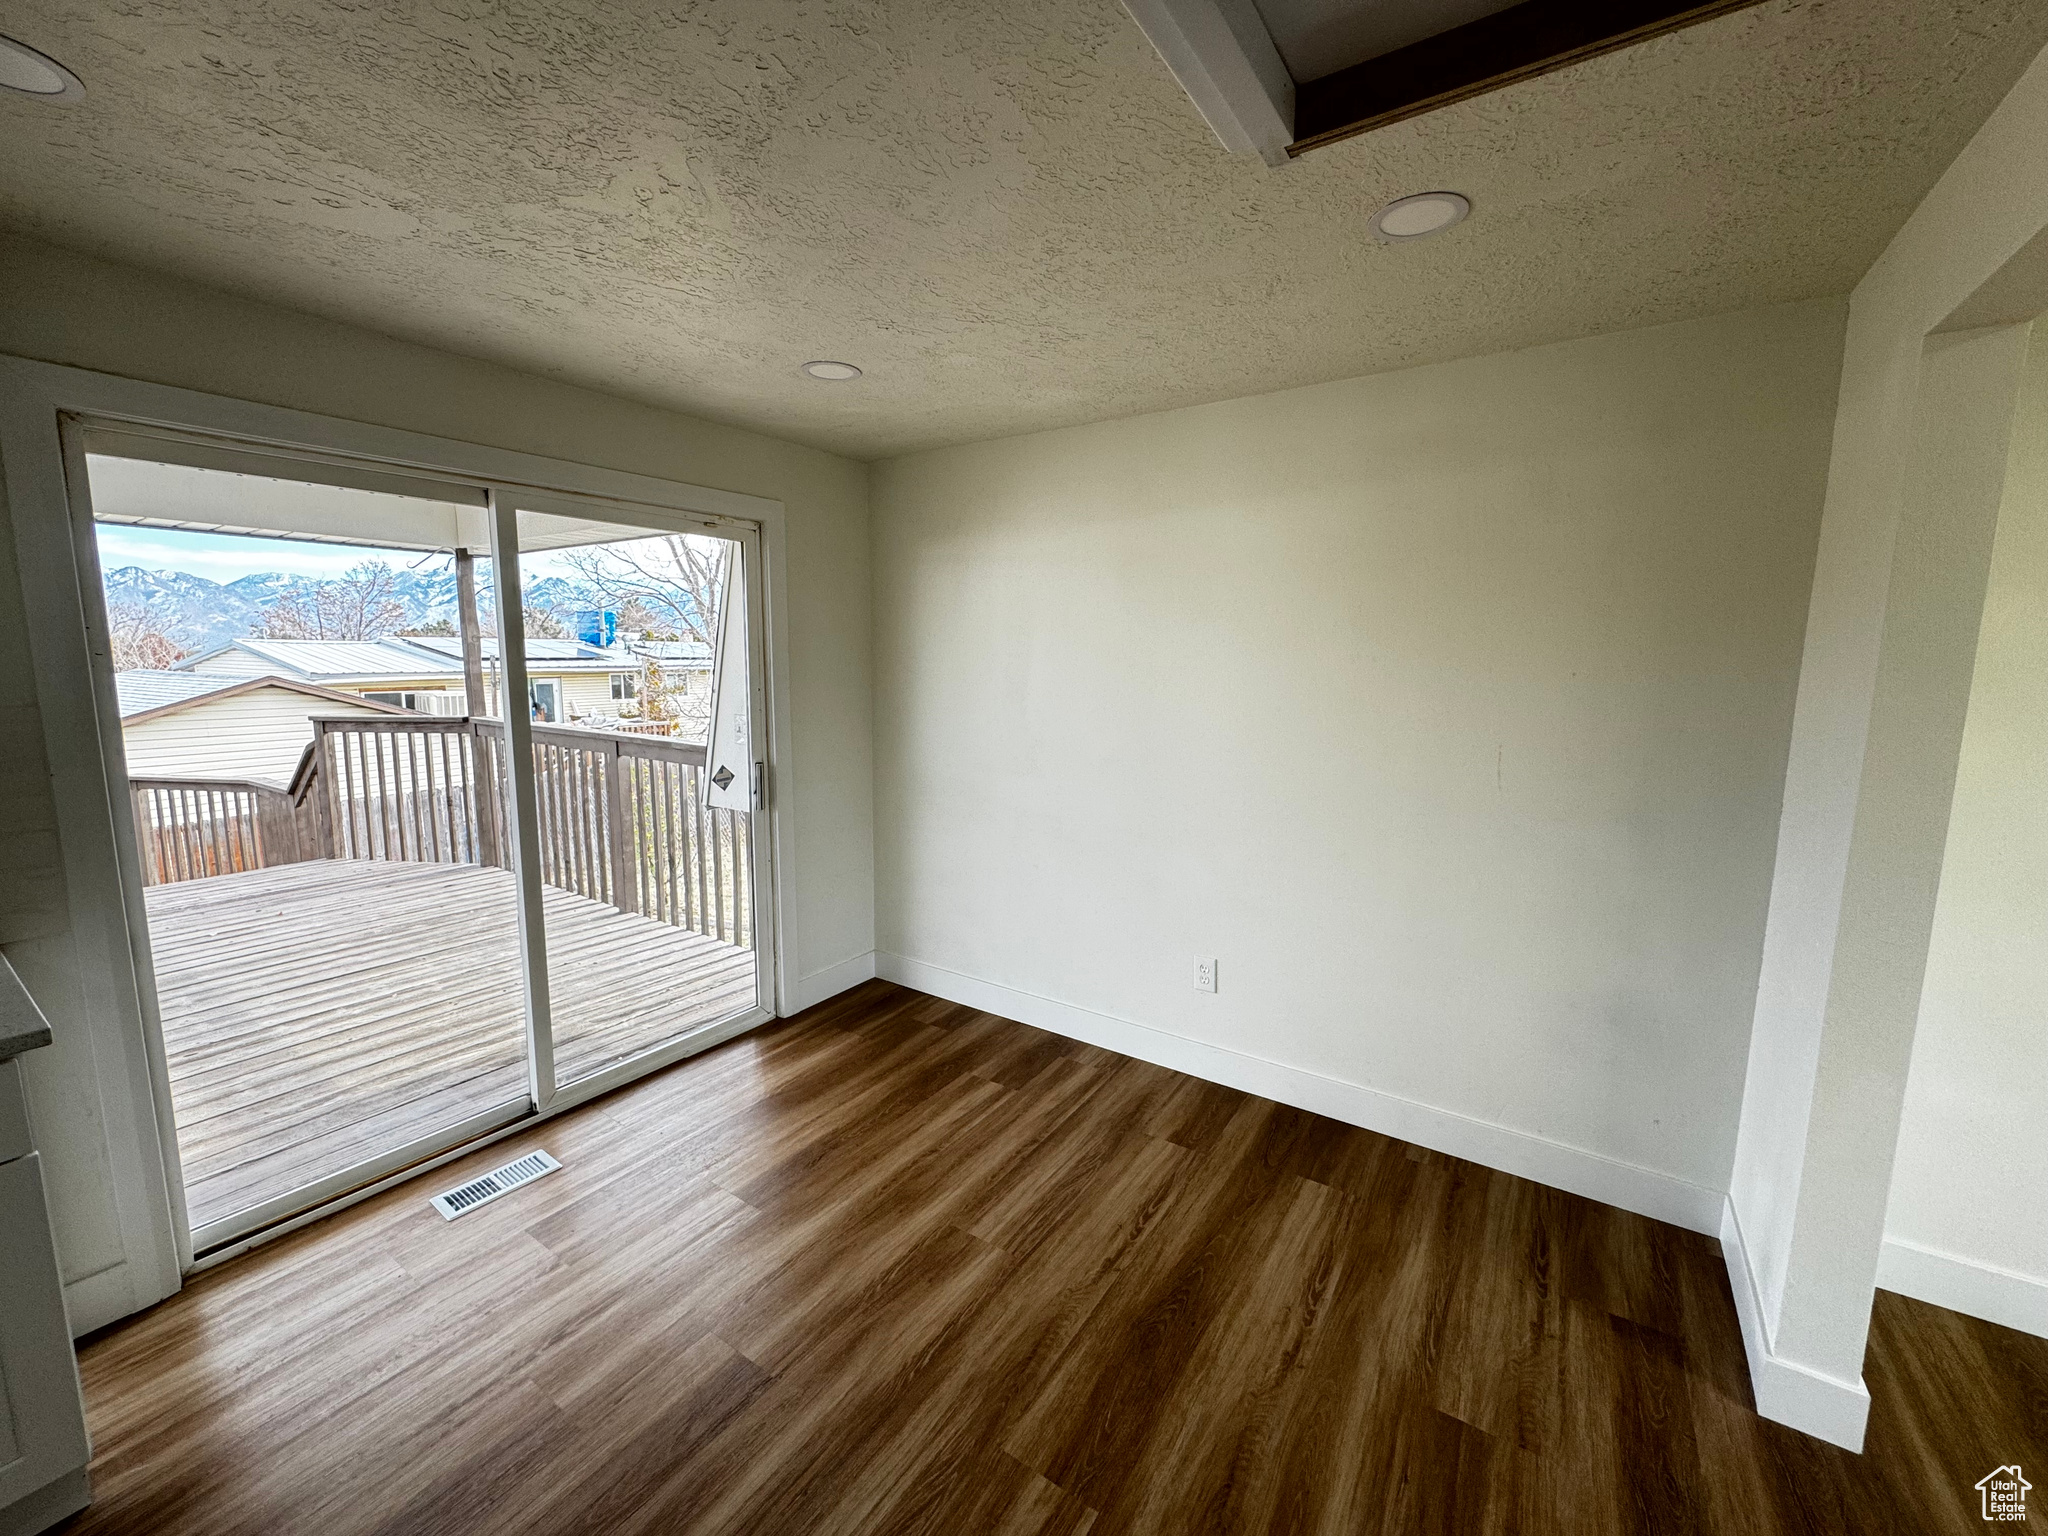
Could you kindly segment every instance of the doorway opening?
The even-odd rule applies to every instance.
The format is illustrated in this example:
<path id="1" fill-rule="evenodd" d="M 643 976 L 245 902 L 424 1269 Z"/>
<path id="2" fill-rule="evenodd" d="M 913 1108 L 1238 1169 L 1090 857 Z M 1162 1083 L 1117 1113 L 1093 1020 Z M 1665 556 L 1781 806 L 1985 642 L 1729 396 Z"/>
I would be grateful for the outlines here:
<path id="1" fill-rule="evenodd" d="M 113 431 L 87 430 L 83 446 L 149 955 L 145 1008 L 160 1031 L 193 1251 L 202 1255 L 506 1126 L 630 1079 L 772 1011 L 763 946 L 767 892 L 751 774 L 712 783 L 711 733 L 721 721 L 748 762 L 761 729 L 760 634 L 743 594 L 759 573 L 752 530 L 612 504 L 543 510 L 508 490 L 272 458 L 256 462 Z"/>

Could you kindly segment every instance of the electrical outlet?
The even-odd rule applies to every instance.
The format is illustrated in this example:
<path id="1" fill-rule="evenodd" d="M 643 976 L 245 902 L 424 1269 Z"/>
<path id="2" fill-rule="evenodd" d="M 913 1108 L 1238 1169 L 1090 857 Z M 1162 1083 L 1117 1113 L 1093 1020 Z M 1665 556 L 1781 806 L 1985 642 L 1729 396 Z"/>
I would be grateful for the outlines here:
<path id="1" fill-rule="evenodd" d="M 1196 964 L 1195 985 L 1197 990 L 1210 993 L 1217 993 L 1217 962 L 1214 957 L 1198 959 Z"/>

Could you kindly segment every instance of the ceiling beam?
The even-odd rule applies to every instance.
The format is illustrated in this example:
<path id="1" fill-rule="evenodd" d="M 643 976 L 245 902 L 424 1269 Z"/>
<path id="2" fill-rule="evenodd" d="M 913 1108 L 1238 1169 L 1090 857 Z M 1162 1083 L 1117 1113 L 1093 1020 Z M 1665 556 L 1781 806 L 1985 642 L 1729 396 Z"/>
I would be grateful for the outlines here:
<path id="1" fill-rule="evenodd" d="M 1522 4 L 1295 87 L 1293 156 L 1522 81 L 1759 3 L 1755 0 L 1525 0 Z"/>
<path id="2" fill-rule="evenodd" d="M 1288 163 L 1294 130 L 1295 84 L 1251 0 L 1123 0 L 1124 5 L 1224 146 L 1231 153 L 1258 153 L 1269 166 Z"/>

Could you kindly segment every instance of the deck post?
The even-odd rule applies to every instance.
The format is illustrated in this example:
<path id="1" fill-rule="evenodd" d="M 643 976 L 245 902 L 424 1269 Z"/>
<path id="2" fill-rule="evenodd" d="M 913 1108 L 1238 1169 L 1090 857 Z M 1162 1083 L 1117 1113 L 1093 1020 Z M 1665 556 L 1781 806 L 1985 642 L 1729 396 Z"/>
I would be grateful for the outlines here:
<path id="1" fill-rule="evenodd" d="M 315 799 L 321 858 L 330 859 L 337 857 L 336 850 L 334 796 L 336 792 L 335 772 L 330 750 L 327 723 L 323 720 L 314 720 L 315 742 L 314 781 L 310 789 Z"/>
<path id="2" fill-rule="evenodd" d="M 491 714 L 483 673 L 480 623 L 475 591 L 474 554 L 466 545 L 455 549 L 459 631 L 462 650 L 466 712 L 471 720 L 471 781 L 470 810 L 475 819 L 476 835 L 474 845 L 480 863 L 487 865 L 510 865 L 500 858 L 497 843 L 496 776 L 491 770 L 491 755 L 474 722 Z"/>
<path id="3" fill-rule="evenodd" d="M 483 721 L 472 716 L 469 725 L 469 783 L 473 792 L 469 809 L 477 821 L 477 862 L 512 869 L 512 860 L 503 856 L 498 844 L 498 756 L 492 747 L 492 734 Z"/>
<path id="4" fill-rule="evenodd" d="M 602 751 L 607 841 L 609 845 L 613 905 L 623 913 L 638 913 L 638 902 L 636 870 L 638 859 L 628 842 L 627 796 L 626 789 L 628 775 L 622 760 L 621 744 L 614 740 L 605 743 Z M 633 821 L 637 830 L 637 811 Z"/>
<path id="5" fill-rule="evenodd" d="M 473 553 L 465 546 L 455 550 L 459 634 L 462 649 L 466 711 L 472 718 L 488 715 L 490 711 L 483 676 L 480 623 L 476 597 Z"/>
<path id="6" fill-rule="evenodd" d="M 474 819 L 476 852 L 480 864 L 510 868 L 509 860 L 501 856 L 498 839 L 498 783 L 495 767 L 497 759 L 484 721 L 473 714 L 468 725 L 470 764 L 470 812 Z"/>

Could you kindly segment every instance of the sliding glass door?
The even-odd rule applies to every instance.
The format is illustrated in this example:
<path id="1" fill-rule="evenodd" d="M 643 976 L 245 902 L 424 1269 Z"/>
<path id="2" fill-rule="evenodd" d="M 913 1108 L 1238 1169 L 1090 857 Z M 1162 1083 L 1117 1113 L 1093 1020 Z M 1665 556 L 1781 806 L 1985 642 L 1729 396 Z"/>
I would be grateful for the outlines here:
<path id="1" fill-rule="evenodd" d="M 149 966 L 144 1007 L 162 1038 L 193 1249 L 202 1254 L 438 1156 L 478 1136 L 627 1081 L 770 1014 L 767 849 L 757 827 L 764 697 L 758 535 L 752 528 L 654 508 L 574 500 L 133 429 L 75 427 L 72 460 L 105 664 L 100 681 L 114 703 Z"/>
<path id="2" fill-rule="evenodd" d="M 758 638 L 746 592 L 755 567 L 748 536 L 680 525 L 650 526 L 646 513 L 606 507 L 604 521 L 528 497 L 498 524 L 516 535 L 519 579 L 527 593 L 571 592 L 575 601 L 552 608 L 522 636 L 530 711 L 534 843 L 554 1074 L 558 1088 L 583 1083 L 761 1004 L 764 974 L 757 955 L 759 876 L 755 830 Z M 708 757 L 722 717 L 726 760 Z"/>

